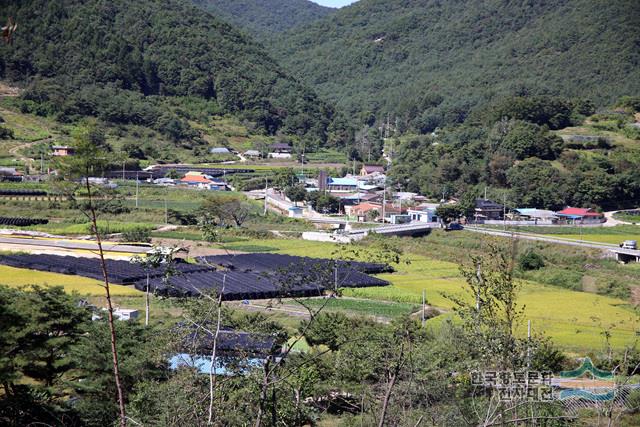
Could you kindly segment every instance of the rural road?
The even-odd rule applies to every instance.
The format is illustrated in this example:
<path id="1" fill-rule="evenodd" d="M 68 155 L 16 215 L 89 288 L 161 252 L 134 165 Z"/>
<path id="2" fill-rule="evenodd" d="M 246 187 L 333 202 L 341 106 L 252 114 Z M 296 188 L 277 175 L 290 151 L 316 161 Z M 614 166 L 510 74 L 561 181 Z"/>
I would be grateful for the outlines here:
<path id="1" fill-rule="evenodd" d="M 62 239 L 40 239 L 12 237 L 0 237 L 0 249 L 14 250 L 13 246 L 19 246 L 23 248 L 42 248 L 52 250 L 82 250 L 97 251 L 98 247 L 96 243 L 90 241 L 84 242 L 79 242 Z M 135 253 L 146 253 L 151 248 L 138 246 L 124 245 L 112 242 L 103 242 L 103 250 L 110 252 Z"/>
<path id="2" fill-rule="evenodd" d="M 464 230 L 490 235 L 504 237 L 517 237 L 521 239 L 538 241 L 550 243 L 581 247 L 604 250 L 609 249 L 618 249 L 619 245 L 612 244 L 592 242 L 570 239 L 549 237 L 538 235 L 531 233 L 519 232 L 503 231 L 471 226 L 466 226 Z M 640 251 L 635 251 L 639 253 L 640 255 Z"/>

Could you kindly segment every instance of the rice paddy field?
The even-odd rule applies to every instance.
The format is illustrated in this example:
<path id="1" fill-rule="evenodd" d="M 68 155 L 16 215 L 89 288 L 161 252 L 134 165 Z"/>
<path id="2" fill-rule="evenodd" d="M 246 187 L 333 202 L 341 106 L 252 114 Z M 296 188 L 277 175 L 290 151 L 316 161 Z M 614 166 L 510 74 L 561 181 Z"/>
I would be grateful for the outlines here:
<path id="1" fill-rule="evenodd" d="M 522 334 L 526 333 L 526 320 L 531 320 L 533 332 L 546 334 L 565 349 L 578 352 L 586 350 L 601 350 L 605 345 L 604 333 L 611 333 L 610 344 L 617 348 L 633 344 L 637 338 L 636 331 L 640 329 L 638 314 L 627 301 L 595 294 L 570 290 L 522 280 L 520 303 L 525 306 L 525 318 L 521 328 Z M 437 324 L 450 315 L 453 304 L 445 294 L 465 294 L 465 283 L 459 274 L 459 265 L 418 255 L 409 255 L 410 264 L 402 263 L 395 267 L 397 272 L 377 276 L 391 282 L 391 286 L 378 288 L 344 289 L 344 296 L 417 305 L 421 303 L 423 290 L 425 290 L 428 304 L 441 310 L 444 315 L 430 321 Z M 264 251 L 316 257 L 330 257 L 336 248 L 333 244 L 295 240 L 257 240 L 253 242 L 242 242 L 245 246 L 256 245 Z"/>
<path id="2" fill-rule="evenodd" d="M 66 292 L 72 293 L 76 292 L 81 295 L 86 296 L 96 296 L 100 297 L 104 295 L 104 289 L 101 285 L 101 282 L 88 278 L 77 276 L 21 269 L 0 265 L 0 284 L 12 287 L 17 287 L 33 285 L 48 286 L 63 286 Z M 130 287 L 115 285 L 110 286 L 112 295 L 117 296 L 141 296 L 142 293 Z"/>

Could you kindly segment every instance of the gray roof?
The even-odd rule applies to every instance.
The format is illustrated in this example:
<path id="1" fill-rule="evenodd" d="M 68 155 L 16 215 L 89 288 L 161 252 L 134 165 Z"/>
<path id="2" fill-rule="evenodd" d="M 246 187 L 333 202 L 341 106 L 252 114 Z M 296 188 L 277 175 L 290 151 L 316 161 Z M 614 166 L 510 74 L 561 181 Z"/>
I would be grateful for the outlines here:
<path id="1" fill-rule="evenodd" d="M 210 153 L 226 154 L 230 153 L 229 149 L 225 147 L 216 147 L 210 149 Z"/>

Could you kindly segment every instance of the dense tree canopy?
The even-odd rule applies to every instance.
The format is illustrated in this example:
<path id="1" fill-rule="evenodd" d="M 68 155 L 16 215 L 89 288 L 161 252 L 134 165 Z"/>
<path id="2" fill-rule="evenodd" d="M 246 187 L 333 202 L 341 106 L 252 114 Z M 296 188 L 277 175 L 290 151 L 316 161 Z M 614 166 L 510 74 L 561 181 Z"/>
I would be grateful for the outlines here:
<path id="1" fill-rule="evenodd" d="M 353 117 L 363 112 L 375 112 L 380 123 L 387 112 L 399 119 L 399 127 L 409 126 L 424 133 L 443 125 L 463 121 L 476 106 L 487 105 L 506 95 L 554 95 L 590 98 L 599 105 L 612 102 L 619 96 L 639 93 L 640 87 L 640 52 L 637 48 L 640 38 L 640 15 L 633 0 L 594 2 L 589 0 L 533 1 L 518 2 L 469 0 L 446 1 L 432 0 L 362 0 L 312 24 L 297 28 L 276 38 L 271 51 L 284 65 Z M 548 117 L 552 128 L 562 127 L 566 119 L 565 113 Z M 521 112 L 525 115 L 531 106 L 528 102 L 521 105 Z M 581 106 L 583 111 L 593 107 L 587 103 Z M 512 118 L 528 120 L 532 117 L 517 116 Z"/>
<path id="2" fill-rule="evenodd" d="M 208 113 L 234 113 L 252 121 L 269 134 L 280 130 L 323 143 L 335 113 L 310 90 L 283 72 L 261 47 L 229 25 L 185 2 L 149 0 L 130 2 L 120 0 L 112 2 L 67 0 L 59 2 L 35 0 L 18 1 L 0 1 L 0 21 L 12 15 L 20 27 L 13 44 L 0 46 L 0 77 L 26 85 L 24 111 L 40 114 L 54 114 L 64 122 L 84 116 L 96 116 L 108 122 L 140 124 L 156 129 L 175 140 L 194 138 L 194 132 L 187 122 L 189 118 L 183 109 L 172 107 L 163 101 L 168 97 L 181 97 L 186 105 L 189 97 L 206 99 Z"/>
<path id="3" fill-rule="evenodd" d="M 331 8 L 321 6 L 309 0 L 192 0 L 194 4 L 211 13 L 244 28 L 259 39 L 265 38 L 279 32 L 285 31 L 298 26 L 309 24 L 333 12 Z"/>

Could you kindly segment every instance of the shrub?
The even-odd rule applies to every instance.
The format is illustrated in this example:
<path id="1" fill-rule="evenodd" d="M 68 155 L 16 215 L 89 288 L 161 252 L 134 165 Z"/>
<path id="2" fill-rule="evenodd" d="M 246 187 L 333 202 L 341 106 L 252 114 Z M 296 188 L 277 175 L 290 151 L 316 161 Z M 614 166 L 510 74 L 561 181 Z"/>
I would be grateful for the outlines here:
<path id="1" fill-rule="evenodd" d="M 149 229 L 140 227 L 125 231 L 122 234 L 122 241 L 129 242 L 144 242 L 148 243 L 151 242 L 151 238 Z"/>
<path id="2" fill-rule="evenodd" d="M 598 293 L 615 297 L 622 299 L 626 299 L 630 297 L 630 290 L 628 284 L 626 284 L 614 279 L 611 279 L 602 284 L 598 285 Z"/>
<path id="3" fill-rule="evenodd" d="M 10 129 L 3 126 L 0 126 L 0 139 L 13 139 L 14 137 L 14 132 Z"/>
<path id="4" fill-rule="evenodd" d="M 525 271 L 538 270 L 544 267 L 545 265 L 543 257 L 537 253 L 530 250 L 520 256 L 518 260 L 518 264 L 520 268 Z"/>

